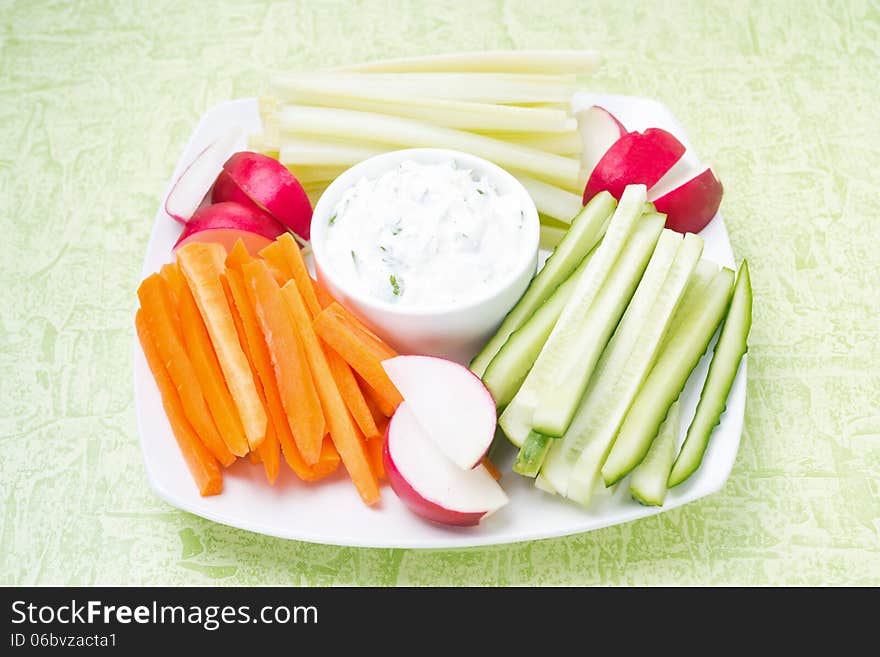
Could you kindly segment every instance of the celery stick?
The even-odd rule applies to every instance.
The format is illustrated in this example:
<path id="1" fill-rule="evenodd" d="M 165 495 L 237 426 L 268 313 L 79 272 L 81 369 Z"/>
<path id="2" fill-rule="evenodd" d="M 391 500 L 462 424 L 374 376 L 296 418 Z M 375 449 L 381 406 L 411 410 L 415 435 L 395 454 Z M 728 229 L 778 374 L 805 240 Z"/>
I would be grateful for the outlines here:
<path id="1" fill-rule="evenodd" d="M 379 147 L 374 148 L 357 145 L 342 145 L 316 140 L 297 140 L 284 143 L 279 150 L 279 159 L 282 164 L 289 165 L 320 166 L 340 166 L 347 167 L 390 150 Z"/>
<path id="2" fill-rule="evenodd" d="M 525 293 L 505 318 L 498 330 L 478 355 L 470 362 L 470 369 L 480 377 L 484 374 L 488 365 L 514 330 L 520 327 L 550 296 L 557 287 L 568 278 L 582 260 L 595 246 L 603 236 L 608 222 L 616 205 L 616 201 L 608 192 L 602 192 L 594 197 L 581 211 L 573 221 L 571 227 L 560 244 L 531 283 Z"/>
<path id="3" fill-rule="evenodd" d="M 562 155 L 581 155 L 583 148 L 583 141 L 578 131 L 554 132 L 555 133 L 496 131 L 476 131 L 485 136 L 551 153 Z M 580 185 L 582 190 L 587 180 L 584 180 L 584 185 Z"/>
<path id="4" fill-rule="evenodd" d="M 577 122 L 569 113 L 556 109 L 533 108 L 408 95 L 395 96 L 379 93 L 372 87 L 359 86 L 353 89 L 341 88 L 332 82 L 318 79 L 292 80 L 285 85 L 285 103 L 289 104 L 338 108 L 392 115 L 420 120 L 440 126 L 473 131 L 499 131 L 528 132 L 537 134 L 550 133 L 569 133 L 577 130 Z"/>
<path id="5" fill-rule="evenodd" d="M 689 280 L 702 252 L 703 240 L 694 234 L 687 234 L 683 239 L 679 238 L 679 245 L 659 290 L 646 290 L 650 305 L 646 313 L 644 306 L 632 308 L 635 312 L 621 324 L 621 345 L 630 341 L 631 347 L 622 368 L 609 357 L 608 378 L 613 381 L 609 387 L 596 389 L 597 411 L 584 410 L 584 430 L 578 436 L 582 448 L 572 471 L 566 490 L 567 496 L 585 505 L 589 502 L 605 458 L 614 443 L 619 428 L 657 358 L 663 335 L 682 297 Z"/>
<path id="6" fill-rule="evenodd" d="M 580 165 L 577 160 L 543 152 L 470 133 L 436 126 L 414 120 L 391 116 L 331 108 L 288 106 L 279 113 L 279 124 L 282 130 L 289 128 L 299 133 L 342 139 L 362 140 L 364 135 L 369 135 L 374 141 L 408 147 L 432 147 L 462 150 L 490 160 L 502 166 L 514 168 L 541 180 L 562 186 L 575 184 L 578 178 Z"/>
<path id="7" fill-rule="evenodd" d="M 541 249 L 551 250 L 556 248 L 565 236 L 566 229 L 547 224 L 542 217 L 540 228 L 540 234 L 539 245 Z"/>
<path id="8" fill-rule="evenodd" d="M 708 346 L 729 305 L 734 275 L 730 269 L 722 268 L 705 291 L 704 302 L 684 319 L 659 356 L 626 414 L 613 446 L 602 468 L 602 476 L 607 486 L 614 484 L 627 474 L 642 461 L 650 446 L 671 405 L 679 396 L 691 372 Z"/>
<path id="9" fill-rule="evenodd" d="M 299 181 L 303 186 L 313 183 L 320 183 L 326 186 L 348 168 L 347 166 L 321 166 L 299 165 L 286 165 L 291 172 Z"/>
<path id="10" fill-rule="evenodd" d="M 283 102 L 290 102 L 295 98 L 297 85 L 307 82 L 327 92 L 334 91 L 360 97 L 374 95 L 381 97 L 430 98 L 488 103 L 569 102 L 576 89 L 574 76 L 554 76 L 483 73 L 429 73 L 369 74 L 322 73 L 318 74 L 297 74 L 277 78 L 271 85 L 271 93 Z"/>
<path id="11" fill-rule="evenodd" d="M 581 50 L 549 50 L 529 51 L 495 51 L 455 53 L 383 60 L 345 67 L 340 70 L 367 72 L 414 72 L 437 71 L 538 73 L 546 74 L 563 73 L 589 74 L 598 69 L 600 62 L 598 52 Z"/>
<path id="12" fill-rule="evenodd" d="M 565 223 L 570 222 L 580 211 L 583 206 L 582 197 L 554 186 L 522 174 L 515 174 L 515 176 L 528 192 L 540 213 Z"/>

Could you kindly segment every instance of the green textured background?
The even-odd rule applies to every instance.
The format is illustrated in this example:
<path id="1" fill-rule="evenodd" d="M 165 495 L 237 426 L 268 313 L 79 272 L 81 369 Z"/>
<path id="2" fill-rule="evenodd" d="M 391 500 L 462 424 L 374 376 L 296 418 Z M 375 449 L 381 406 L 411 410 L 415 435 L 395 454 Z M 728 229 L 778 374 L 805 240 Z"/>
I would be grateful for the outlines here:
<path id="1" fill-rule="evenodd" d="M 46 2 L 0 0 L 0 415 L 0 584 L 591 584 L 880 584 L 880 256 L 880 180 L 880 5 L 876 2 L 547 2 L 521 1 L 302 3 Z M 319 546 L 268 538 L 216 525 L 171 508 L 154 496 L 147 483 L 135 430 L 131 380 L 132 310 L 143 255 L 160 195 L 199 116 L 215 102 L 256 94 L 272 72 L 458 49 L 598 47 L 606 62 L 589 86 L 593 89 L 655 97 L 671 106 L 703 158 L 714 164 L 726 187 L 723 209 L 736 255 L 750 259 L 755 296 L 745 431 L 734 473 L 720 494 L 643 521 L 569 538 L 463 551 L 370 550 Z"/>

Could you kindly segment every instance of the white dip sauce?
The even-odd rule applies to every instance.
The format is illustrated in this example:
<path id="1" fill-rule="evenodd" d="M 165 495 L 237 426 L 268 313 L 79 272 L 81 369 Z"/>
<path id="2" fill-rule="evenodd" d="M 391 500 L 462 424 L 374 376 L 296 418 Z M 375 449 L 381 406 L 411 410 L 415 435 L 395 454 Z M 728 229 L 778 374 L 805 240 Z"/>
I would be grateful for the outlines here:
<path id="1" fill-rule="evenodd" d="M 463 304 L 483 296 L 488 289 L 511 277 L 517 264 L 522 261 L 524 218 L 523 208 L 515 193 L 500 193 L 485 177 L 458 167 L 454 161 L 436 164 L 420 164 L 413 161 L 406 161 L 378 178 L 362 178 L 344 193 L 330 217 L 326 240 L 329 264 L 348 287 L 385 302 L 409 306 Z"/>

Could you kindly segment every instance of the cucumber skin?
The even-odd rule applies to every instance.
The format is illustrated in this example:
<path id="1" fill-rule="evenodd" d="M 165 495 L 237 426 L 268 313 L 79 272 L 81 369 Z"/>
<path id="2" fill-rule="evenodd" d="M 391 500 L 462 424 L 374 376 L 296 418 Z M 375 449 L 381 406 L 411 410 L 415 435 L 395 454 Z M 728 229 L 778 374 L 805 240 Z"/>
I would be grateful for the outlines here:
<path id="1" fill-rule="evenodd" d="M 519 474 L 532 478 L 536 477 L 553 440 L 552 437 L 533 431 L 530 432 L 521 449 L 513 466 L 513 470 Z"/>
<path id="2" fill-rule="evenodd" d="M 503 410 L 511 400 L 523 382 L 551 332 L 575 286 L 578 278 L 589 261 L 590 254 L 587 254 L 579 265 L 540 307 L 517 329 L 512 333 L 489 364 L 482 377 L 483 382 L 492 394 L 499 412 Z M 533 331 L 538 334 L 534 337 L 528 335 Z"/>
<path id="3" fill-rule="evenodd" d="M 747 262 L 743 260 L 739 270 L 731 304 L 714 353 L 695 415 L 688 430 L 685 441 L 674 463 L 667 482 L 669 488 L 679 485 L 688 479 L 700 466 L 714 428 L 718 425 L 726 406 L 726 402 L 739 368 L 740 361 L 747 351 L 747 341 L 752 319 L 752 293 Z"/>
<path id="4" fill-rule="evenodd" d="M 716 276 L 716 280 L 728 279 L 727 290 L 722 307 L 709 309 L 715 311 L 709 317 L 712 321 L 712 330 L 700 337 L 699 348 L 685 355 L 687 359 L 678 358 L 675 362 L 667 364 L 664 360 L 684 355 L 675 353 L 675 338 L 671 339 L 663 353 L 661 353 L 623 421 L 614 444 L 602 469 L 602 476 L 607 487 L 613 485 L 628 474 L 642 461 L 674 400 L 678 398 L 690 374 L 708 347 L 729 306 L 733 284 L 733 271 L 723 268 Z M 675 379 L 667 382 L 664 375 L 675 367 Z M 643 421 L 633 414 L 634 410 L 642 417 L 647 413 L 650 419 Z"/>
<path id="5" fill-rule="evenodd" d="M 589 212 L 595 212 L 597 222 L 601 215 L 603 222 L 592 238 L 588 227 L 585 238 L 587 248 L 568 247 L 568 253 L 562 254 L 566 247 L 566 237 L 573 235 L 571 227 L 545 264 L 532 281 L 529 287 L 514 307 L 510 310 L 498 329 L 486 345 L 472 360 L 469 367 L 477 376 L 482 377 L 492 360 L 501 349 L 508 338 L 518 328 L 552 295 L 554 291 L 576 268 L 581 261 L 595 246 L 601 239 L 604 233 L 602 226 L 607 227 L 608 219 L 613 213 L 617 203 L 611 195 L 606 192 L 595 196 L 581 211 L 572 222 L 572 227 L 585 220 Z M 561 278 L 556 285 L 549 284 L 543 292 L 538 291 L 544 279 L 555 275 Z M 580 257 L 569 254 L 584 250 Z M 566 261 L 571 257 L 575 257 L 576 261 L 572 263 Z"/>
<path id="6" fill-rule="evenodd" d="M 632 472 L 630 483 L 630 492 L 633 498 L 640 503 L 647 506 L 662 506 L 667 492 L 667 479 L 674 460 L 681 415 L 680 401 L 678 399 L 670 409 L 664 422 L 644 459 Z"/>

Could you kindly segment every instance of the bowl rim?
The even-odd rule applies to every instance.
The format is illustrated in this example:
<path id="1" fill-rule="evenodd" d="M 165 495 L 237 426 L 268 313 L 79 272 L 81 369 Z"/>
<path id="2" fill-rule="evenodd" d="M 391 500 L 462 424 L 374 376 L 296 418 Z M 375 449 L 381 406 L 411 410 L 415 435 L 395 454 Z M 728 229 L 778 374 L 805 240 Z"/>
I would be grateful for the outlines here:
<path id="1" fill-rule="evenodd" d="M 540 238 L 540 222 L 536 206 L 524 186 L 510 172 L 487 160 L 466 152 L 451 149 L 433 148 L 412 148 L 392 151 L 373 156 L 354 165 L 338 176 L 321 195 L 314 209 L 310 226 L 312 251 L 316 270 L 354 302 L 366 308 L 402 317 L 414 317 L 436 316 L 471 310 L 483 306 L 500 296 L 518 281 L 530 269 L 536 269 Z M 421 163 L 434 163 L 451 159 L 461 161 L 469 168 L 486 174 L 496 185 L 499 180 L 520 197 L 526 228 L 521 258 L 511 273 L 486 290 L 483 294 L 466 302 L 430 305 L 400 306 L 380 300 L 342 284 L 331 266 L 324 266 L 327 218 L 344 192 L 364 176 L 375 177 L 408 159 Z"/>

